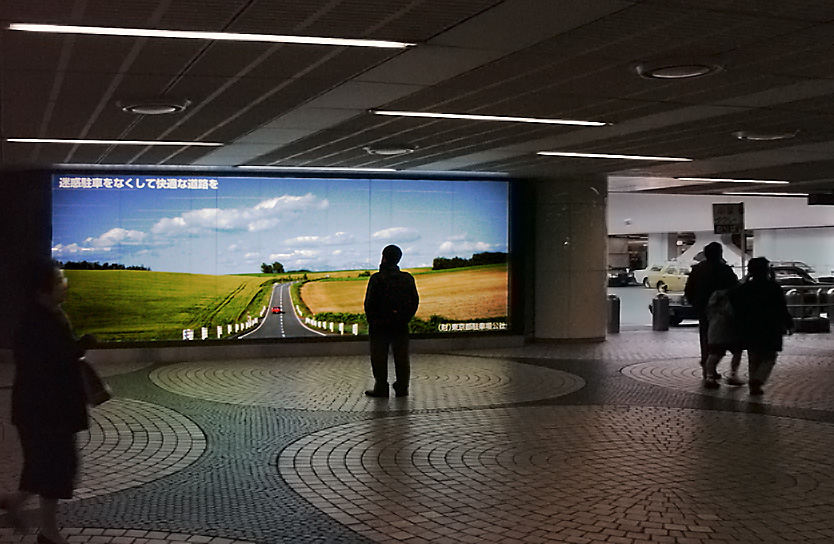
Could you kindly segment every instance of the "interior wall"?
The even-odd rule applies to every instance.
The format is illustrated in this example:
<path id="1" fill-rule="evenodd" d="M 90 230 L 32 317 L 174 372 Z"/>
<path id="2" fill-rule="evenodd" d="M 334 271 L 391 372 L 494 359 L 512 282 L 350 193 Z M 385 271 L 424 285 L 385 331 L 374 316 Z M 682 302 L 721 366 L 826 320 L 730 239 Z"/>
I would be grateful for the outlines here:
<path id="1" fill-rule="evenodd" d="M 762 256 L 772 260 L 793 260 L 802 261 L 813 267 L 818 274 L 829 274 L 834 273 L 834 228 L 818 228 L 814 229 L 764 229 L 754 231 L 754 241 L 753 256 Z"/>
<path id="2" fill-rule="evenodd" d="M 637 234 L 679 232 L 701 232 L 713 230 L 712 203 L 745 203 L 745 226 L 747 230 L 760 229 L 807 227 L 834 227 L 834 206 L 808 206 L 806 198 L 750 197 L 703 195 L 680 195 L 625 193 L 610 193 L 608 201 L 608 234 Z"/>

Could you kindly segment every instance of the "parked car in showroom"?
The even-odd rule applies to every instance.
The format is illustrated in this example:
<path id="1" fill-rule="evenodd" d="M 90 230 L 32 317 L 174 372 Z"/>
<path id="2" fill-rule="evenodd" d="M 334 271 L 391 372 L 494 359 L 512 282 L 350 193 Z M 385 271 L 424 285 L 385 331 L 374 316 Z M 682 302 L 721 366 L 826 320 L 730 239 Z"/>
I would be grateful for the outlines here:
<path id="1" fill-rule="evenodd" d="M 650 268 L 642 268 L 639 270 L 634 270 L 634 279 L 637 283 L 637 285 L 641 285 L 647 288 L 652 287 L 649 284 L 648 276 Z"/>
<path id="2" fill-rule="evenodd" d="M 691 264 L 689 263 L 674 261 L 669 261 L 660 265 L 653 265 L 649 270 L 642 285 L 665 292 L 668 291 L 683 291 L 691 269 Z"/>
<path id="3" fill-rule="evenodd" d="M 662 268 L 662 265 L 653 265 L 653 266 L 642 269 L 635 270 L 634 273 L 635 280 L 637 284 L 642 285 L 647 288 L 651 288 L 651 286 L 648 282 L 648 278 L 647 277 L 649 272 L 655 269 L 658 271 Z"/>
<path id="4" fill-rule="evenodd" d="M 806 314 L 815 314 L 820 306 L 828 304 L 828 291 L 834 288 L 834 281 L 828 282 L 822 282 L 810 275 L 803 267 L 792 264 L 776 264 L 771 266 L 776 280 L 787 294 L 792 291 L 799 293 L 803 306 L 792 311 L 795 317 L 802 317 Z M 685 320 L 697 320 L 696 312 L 690 304 L 683 293 L 669 293 L 669 324 L 673 326 L 679 325 Z M 648 310 L 652 311 L 651 303 Z"/>
<path id="5" fill-rule="evenodd" d="M 608 267 L 608 287 L 621 287 L 634 285 L 638 284 L 635 278 L 634 273 L 629 267 Z"/>
<path id="6" fill-rule="evenodd" d="M 782 285 L 834 285 L 834 279 L 825 277 L 816 277 L 812 275 L 813 270 L 809 267 L 795 264 L 786 264 L 778 261 L 771 264 L 771 269 L 773 270 L 776 281 Z"/>

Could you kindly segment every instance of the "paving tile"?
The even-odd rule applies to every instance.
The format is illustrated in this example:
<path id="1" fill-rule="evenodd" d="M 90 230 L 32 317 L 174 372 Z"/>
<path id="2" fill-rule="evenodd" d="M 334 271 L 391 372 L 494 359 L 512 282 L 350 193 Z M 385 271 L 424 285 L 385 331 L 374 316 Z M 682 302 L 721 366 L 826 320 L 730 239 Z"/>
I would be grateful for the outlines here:
<path id="1" fill-rule="evenodd" d="M 555 542 L 708 544 L 834 541 L 834 478 L 829 471 L 834 434 L 832 343 L 830 335 L 796 335 L 788 339 L 764 398 L 750 399 L 744 389 L 702 390 L 697 365 L 697 330 L 685 327 L 663 332 L 629 330 L 599 344 L 535 344 L 513 349 L 472 350 L 442 355 L 415 354 L 412 395 L 406 399 L 367 400 L 362 393 L 371 378 L 365 357 L 221 361 L 102 368 L 118 397 L 93 411 L 93 427 L 80 437 L 83 466 L 76 499 L 60 506 L 69 541 L 108 544 L 241 544 L 489 543 L 530 544 Z M 13 488 L 20 460 L 14 429 L 0 417 L 0 485 Z M 35 536 L 14 535 L 0 515 L 0 544 L 30 544 Z M 9 372 L 0 375 L 0 415 L 8 413 Z"/>
<path id="2" fill-rule="evenodd" d="M 287 409 L 359 412 L 410 411 L 485 406 L 506 403 L 528 402 L 565 395 L 580 389 L 585 383 L 580 377 L 560 371 L 540 368 L 526 368 L 520 373 L 518 363 L 510 360 L 416 354 L 412 358 L 412 382 L 409 398 L 374 399 L 363 395 L 363 391 L 372 385 L 367 357 L 334 357 L 305 360 L 293 359 L 282 361 L 280 365 L 268 360 L 236 361 L 232 368 L 227 361 L 184 363 L 164 366 L 153 371 L 150 376 L 158 386 L 175 393 L 216 402 L 246 405 L 262 405 Z"/>

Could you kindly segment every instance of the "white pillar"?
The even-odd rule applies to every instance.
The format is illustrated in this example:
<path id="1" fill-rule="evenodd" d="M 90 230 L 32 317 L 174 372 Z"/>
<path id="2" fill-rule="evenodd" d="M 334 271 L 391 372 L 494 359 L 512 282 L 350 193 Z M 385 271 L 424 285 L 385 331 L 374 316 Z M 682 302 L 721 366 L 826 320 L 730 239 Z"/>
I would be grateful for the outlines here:
<path id="1" fill-rule="evenodd" d="M 660 264 L 671 259 L 674 256 L 676 256 L 676 249 L 675 245 L 677 236 L 672 236 L 668 233 L 648 233 L 647 260 L 647 267 L 651 267 L 654 264 Z"/>
<path id="2" fill-rule="evenodd" d="M 607 281 L 607 223 L 606 219 L 607 181 L 604 175 L 566 179 L 545 179 L 536 181 L 536 232 L 535 251 L 534 340 L 580 339 L 600 341 L 605 339 L 607 319 L 606 309 Z"/>

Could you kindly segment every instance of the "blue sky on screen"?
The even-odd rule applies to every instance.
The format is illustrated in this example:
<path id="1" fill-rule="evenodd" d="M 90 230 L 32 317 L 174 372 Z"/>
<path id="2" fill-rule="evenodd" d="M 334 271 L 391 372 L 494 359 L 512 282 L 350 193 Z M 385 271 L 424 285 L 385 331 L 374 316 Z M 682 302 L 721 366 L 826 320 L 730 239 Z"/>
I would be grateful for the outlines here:
<path id="1" fill-rule="evenodd" d="M 224 274 L 260 272 L 261 263 L 281 262 L 287 270 L 306 269 L 316 271 L 377 268 L 382 247 L 394 242 L 404 249 L 403 267 L 431 266 L 434 257 L 471 257 L 475 252 L 508 250 L 508 191 L 507 182 L 479 181 L 262 178 L 242 177 L 124 176 L 94 177 L 74 174 L 53 176 L 53 256 L 60 261 L 94 261 L 146 266 L 156 271 Z"/>

